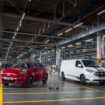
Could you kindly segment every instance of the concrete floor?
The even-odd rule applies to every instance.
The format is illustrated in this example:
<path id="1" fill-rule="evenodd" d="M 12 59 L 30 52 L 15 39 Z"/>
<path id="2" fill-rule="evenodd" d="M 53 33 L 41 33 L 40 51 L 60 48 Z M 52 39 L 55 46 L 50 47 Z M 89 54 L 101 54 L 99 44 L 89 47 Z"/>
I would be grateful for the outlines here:
<path id="1" fill-rule="evenodd" d="M 32 88 L 14 87 L 15 86 L 4 87 L 3 90 L 4 91 L 3 94 L 4 99 L 3 100 L 3 105 L 36 105 L 69 105 L 82 105 L 80 104 L 87 105 L 105 105 L 105 86 L 101 86 L 98 84 L 89 84 L 85 86 L 79 85 L 79 83 L 77 83 L 69 81 L 62 82 L 58 91 L 56 90 L 49 90 L 48 87 L 49 84 L 52 84 L 52 81 L 49 81 L 47 86 L 43 86 L 41 82 L 39 83 L 35 83 L 33 87 Z"/>

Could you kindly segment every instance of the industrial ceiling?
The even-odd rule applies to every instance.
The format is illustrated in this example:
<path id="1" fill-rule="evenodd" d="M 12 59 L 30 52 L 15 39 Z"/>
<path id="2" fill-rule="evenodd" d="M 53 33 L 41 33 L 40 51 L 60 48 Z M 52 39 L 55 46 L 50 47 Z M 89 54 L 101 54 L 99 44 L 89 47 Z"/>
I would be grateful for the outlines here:
<path id="1" fill-rule="evenodd" d="M 23 53 L 27 51 L 31 51 L 32 49 L 41 50 L 45 49 L 46 47 L 49 48 L 53 48 L 57 43 L 72 37 L 74 35 L 87 30 L 91 28 L 104 22 L 105 20 L 104 15 L 98 16 L 97 15 L 99 12 L 105 9 L 105 0 L 0 0 L 0 50 L 1 54 L 0 54 L 2 59 L 13 59 L 19 56 L 19 54 Z"/>

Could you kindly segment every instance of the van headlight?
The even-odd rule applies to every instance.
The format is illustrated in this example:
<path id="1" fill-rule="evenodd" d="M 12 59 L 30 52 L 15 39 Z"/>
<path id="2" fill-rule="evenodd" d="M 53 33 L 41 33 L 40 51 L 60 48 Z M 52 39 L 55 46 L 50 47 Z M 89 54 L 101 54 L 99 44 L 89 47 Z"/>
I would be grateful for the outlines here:
<path id="1" fill-rule="evenodd" d="M 89 73 L 93 73 L 95 71 L 87 69 L 86 69 Z"/>
<path id="2" fill-rule="evenodd" d="M 28 70 L 24 69 L 20 72 L 20 74 L 24 74 L 28 72 L 26 71 Z"/>

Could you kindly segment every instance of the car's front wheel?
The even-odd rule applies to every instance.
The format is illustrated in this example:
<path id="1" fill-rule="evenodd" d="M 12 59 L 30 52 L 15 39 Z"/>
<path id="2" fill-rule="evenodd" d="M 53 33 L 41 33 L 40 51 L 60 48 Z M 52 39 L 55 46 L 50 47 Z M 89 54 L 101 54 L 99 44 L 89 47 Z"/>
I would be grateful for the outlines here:
<path id="1" fill-rule="evenodd" d="M 4 86 L 8 86 L 10 84 L 6 83 L 3 83 Z"/>
<path id="2" fill-rule="evenodd" d="M 42 80 L 43 84 L 44 86 L 47 82 L 48 78 L 48 74 L 46 74 L 43 81 Z"/>
<path id="3" fill-rule="evenodd" d="M 27 86 L 29 87 L 33 85 L 33 77 L 31 75 L 28 79 L 26 86 Z"/>

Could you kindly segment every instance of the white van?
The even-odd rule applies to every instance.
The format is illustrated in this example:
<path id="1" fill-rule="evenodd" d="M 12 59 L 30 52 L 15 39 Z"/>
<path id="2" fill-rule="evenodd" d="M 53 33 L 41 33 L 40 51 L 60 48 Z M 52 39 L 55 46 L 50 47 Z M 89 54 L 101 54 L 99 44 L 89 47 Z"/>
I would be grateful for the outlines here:
<path id="1" fill-rule="evenodd" d="M 70 60 L 63 60 L 61 64 L 60 71 L 60 75 L 62 79 L 62 80 L 69 79 L 73 80 L 80 81 L 81 84 L 86 84 L 88 82 L 93 82 L 97 81 L 101 84 L 105 84 L 105 68 L 98 66 L 95 61 L 91 60 L 81 59 L 74 59 Z"/>

